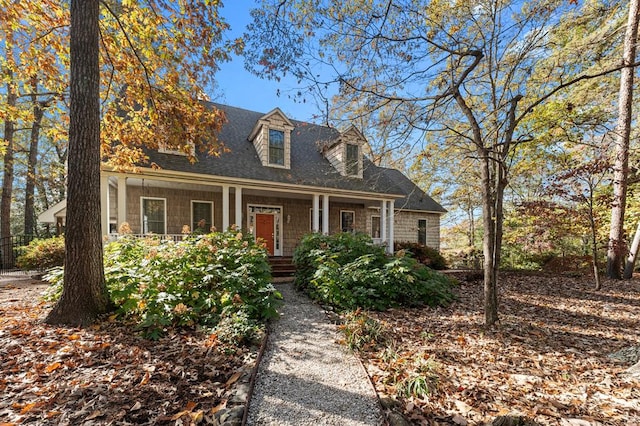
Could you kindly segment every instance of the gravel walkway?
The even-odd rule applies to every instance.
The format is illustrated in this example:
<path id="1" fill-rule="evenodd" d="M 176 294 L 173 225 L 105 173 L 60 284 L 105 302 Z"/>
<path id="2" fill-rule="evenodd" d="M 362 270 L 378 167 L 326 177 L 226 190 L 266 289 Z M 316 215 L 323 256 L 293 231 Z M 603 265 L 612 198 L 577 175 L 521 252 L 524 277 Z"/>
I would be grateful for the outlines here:
<path id="1" fill-rule="evenodd" d="M 354 356 L 336 342 L 340 338 L 335 326 L 331 324 L 320 307 L 294 290 L 291 283 L 276 285 L 284 298 L 280 319 L 272 323 L 269 339 L 259 369 L 249 409 L 247 425 L 383 425 L 383 419 L 375 393 L 364 370 Z"/>

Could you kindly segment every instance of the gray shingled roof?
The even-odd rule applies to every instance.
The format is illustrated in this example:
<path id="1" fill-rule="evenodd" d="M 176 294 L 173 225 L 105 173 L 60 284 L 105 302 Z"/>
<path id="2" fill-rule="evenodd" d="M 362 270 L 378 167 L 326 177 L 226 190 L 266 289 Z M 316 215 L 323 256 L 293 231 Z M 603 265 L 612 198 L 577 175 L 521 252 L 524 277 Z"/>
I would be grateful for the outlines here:
<path id="1" fill-rule="evenodd" d="M 169 170 L 272 182 L 364 192 L 375 194 L 405 195 L 396 206 L 411 205 L 413 210 L 445 211 L 441 206 L 425 194 L 399 171 L 377 167 L 365 157 L 363 163 L 363 179 L 341 176 L 319 150 L 319 144 L 336 140 L 340 134 L 337 130 L 328 127 L 291 120 L 295 127 L 291 134 L 291 169 L 283 169 L 263 166 L 252 143 L 247 139 L 254 126 L 265 114 L 224 105 L 214 104 L 216 108 L 222 109 L 226 113 L 227 121 L 217 137 L 230 151 L 215 158 L 198 152 L 198 162 L 190 163 L 186 157 L 152 151 L 148 152 L 150 162 L 155 163 L 163 169 Z"/>
<path id="2" fill-rule="evenodd" d="M 384 174 L 400 188 L 405 195 L 405 197 L 395 201 L 395 209 L 412 210 L 438 212 L 444 213 L 448 211 L 444 208 L 421 189 L 403 173 L 394 169 L 384 169 Z"/>

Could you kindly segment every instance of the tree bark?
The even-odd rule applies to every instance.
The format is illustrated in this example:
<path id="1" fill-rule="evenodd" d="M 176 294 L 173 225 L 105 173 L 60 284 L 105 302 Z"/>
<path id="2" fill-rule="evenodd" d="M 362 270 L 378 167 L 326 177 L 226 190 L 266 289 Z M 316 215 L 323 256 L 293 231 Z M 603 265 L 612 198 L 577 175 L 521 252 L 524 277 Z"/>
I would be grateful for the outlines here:
<path id="1" fill-rule="evenodd" d="M 638 33 L 638 23 L 640 16 L 640 0 L 631 0 L 629 8 L 629 16 L 624 40 L 623 63 L 624 67 L 621 72 L 619 99 L 619 113 L 616 134 L 613 182 L 613 195 L 610 232 L 608 245 L 607 262 L 607 277 L 620 280 L 621 276 L 622 259 L 625 253 L 624 234 L 624 221 L 626 200 L 628 169 L 629 143 L 631 126 L 633 93 L 634 69 L 632 65 L 635 61 L 636 53 L 636 45 Z"/>
<path id="2" fill-rule="evenodd" d="M 594 188 L 590 186 L 589 201 L 589 215 L 592 245 L 592 262 L 595 284 L 595 290 L 599 291 L 601 288 L 601 284 L 599 272 L 598 261 L 597 233 L 598 230 L 596 226 L 593 207 L 593 198 Z"/>
<path id="3" fill-rule="evenodd" d="M 47 102 L 39 102 L 37 95 L 37 77 L 33 76 L 31 81 L 33 112 L 34 117 L 31 130 L 25 193 L 24 222 L 24 231 L 25 235 L 36 235 L 35 216 L 35 210 L 34 206 L 35 202 L 36 170 L 37 163 L 39 138 L 42 120 L 44 113 L 44 108 Z"/>
<path id="4" fill-rule="evenodd" d="M 0 236 L 4 241 L 2 253 L 2 264 L 5 266 L 13 266 L 14 260 L 10 237 L 12 236 L 11 227 L 11 205 L 13 193 L 14 167 L 14 142 L 15 124 L 13 117 L 9 116 L 5 119 L 4 132 L 4 140 L 5 146 L 3 179 L 2 184 L 2 191 L 0 201 Z M 15 64 L 12 51 L 13 47 L 13 39 L 9 32 L 6 38 L 6 59 L 7 67 L 5 71 L 7 82 L 7 91 L 6 98 L 7 106 L 12 110 L 15 106 L 17 101 L 17 97 L 13 79 L 13 68 Z"/>
<path id="5" fill-rule="evenodd" d="M 63 292 L 58 302 L 49 314 L 46 321 L 51 324 L 60 324 L 83 326 L 90 324 L 98 315 L 107 311 L 109 306 L 108 297 L 104 280 L 101 233 L 100 208 L 100 119 L 99 86 L 99 0 L 71 0 L 71 13 L 70 52 L 71 56 L 70 79 L 70 116 L 68 169 L 67 221 L 65 241 L 65 267 Z"/>
<path id="6" fill-rule="evenodd" d="M 625 279 L 631 279 L 635 268 L 635 263 L 637 258 L 638 250 L 640 246 L 640 221 L 637 227 L 631 247 L 625 265 L 623 277 Z"/>

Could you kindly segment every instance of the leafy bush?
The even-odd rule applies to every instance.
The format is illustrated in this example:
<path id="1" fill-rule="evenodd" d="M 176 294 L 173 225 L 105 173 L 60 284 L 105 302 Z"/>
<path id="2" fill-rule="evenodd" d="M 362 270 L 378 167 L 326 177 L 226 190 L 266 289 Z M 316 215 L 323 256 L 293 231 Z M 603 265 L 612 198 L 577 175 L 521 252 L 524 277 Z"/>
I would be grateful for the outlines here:
<path id="1" fill-rule="evenodd" d="M 296 266 L 296 285 L 314 298 L 324 303 L 346 310 L 353 310 L 358 308 L 380 310 L 393 306 L 414 306 L 448 304 L 453 300 L 452 283 L 448 278 L 428 268 L 400 252 L 395 256 L 387 257 L 382 247 L 373 245 L 371 238 L 365 235 L 339 234 L 328 236 L 311 234 L 304 237 L 294 254 L 294 262 Z"/>
<path id="2" fill-rule="evenodd" d="M 372 254 L 378 257 L 385 257 L 385 249 L 381 246 L 374 245 L 371 237 L 366 234 L 360 233 L 340 233 L 332 235 L 325 235 L 318 233 L 312 233 L 304 236 L 294 252 L 293 261 L 296 266 L 296 286 L 301 289 L 306 288 L 316 272 L 318 256 L 325 256 L 329 255 L 337 264 L 342 265 L 349 263 L 364 255 Z"/>
<path id="3" fill-rule="evenodd" d="M 413 258 L 419 262 L 435 270 L 442 270 L 447 269 L 447 263 L 444 257 L 440 253 L 439 251 L 426 245 L 414 242 L 395 242 L 394 245 L 396 251 L 403 250 L 410 252 Z"/>
<path id="4" fill-rule="evenodd" d="M 60 236 L 46 239 L 36 239 L 30 242 L 29 245 L 23 248 L 23 252 L 16 260 L 17 266 L 22 269 L 37 270 L 43 271 L 59 266 L 63 266 L 65 255 L 65 247 L 64 238 Z"/>
<path id="5" fill-rule="evenodd" d="M 139 239 L 126 236 L 105 246 L 105 277 L 111 300 L 117 307 L 117 314 L 134 321 L 147 337 L 154 338 L 161 336 L 165 328 L 172 326 L 189 326 L 221 327 L 218 334 L 228 340 L 249 341 L 260 323 L 276 315 L 276 307 L 281 297 L 272 285 L 266 249 L 256 244 L 251 236 L 247 237 L 233 231 L 194 236 L 179 242 L 163 241 L 158 238 Z"/>

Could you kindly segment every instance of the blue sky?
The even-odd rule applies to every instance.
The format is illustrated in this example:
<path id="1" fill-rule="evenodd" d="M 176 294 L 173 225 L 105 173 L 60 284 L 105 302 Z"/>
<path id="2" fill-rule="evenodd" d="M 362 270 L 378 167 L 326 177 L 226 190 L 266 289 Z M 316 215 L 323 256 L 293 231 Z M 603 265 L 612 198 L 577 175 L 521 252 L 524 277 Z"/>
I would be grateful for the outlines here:
<path id="1" fill-rule="evenodd" d="M 221 64 L 221 69 L 216 76 L 218 87 L 216 93 L 210 93 L 212 100 L 229 105 L 266 113 L 278 107 L 290 118 L 303 121 L 314 121 L 313 116 L 318 113 L 313 102 L 302 103 L 293 101 L 286 95 L 296 88 L 296 80 L 284 79 L 279 82 L 260 79 L 244 69 L 244 58 L 235 56 L 232 62 Z M 250 10 L 257 4 L 251 0 L 226 0 L 220 12 L 231 26 L 231 33 L 227 36 L 232 39 L 243 35 L 246 26 L 250 21 Z M 281 92 L 278 97 L 278 88 Z"/>

